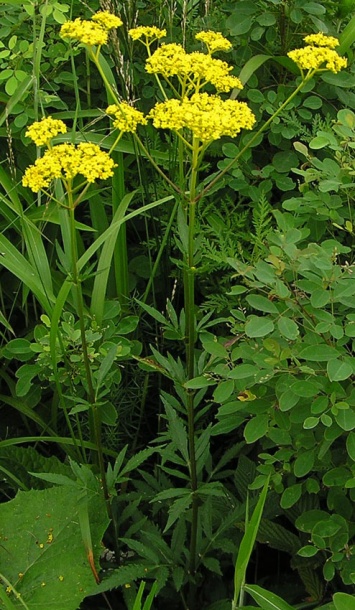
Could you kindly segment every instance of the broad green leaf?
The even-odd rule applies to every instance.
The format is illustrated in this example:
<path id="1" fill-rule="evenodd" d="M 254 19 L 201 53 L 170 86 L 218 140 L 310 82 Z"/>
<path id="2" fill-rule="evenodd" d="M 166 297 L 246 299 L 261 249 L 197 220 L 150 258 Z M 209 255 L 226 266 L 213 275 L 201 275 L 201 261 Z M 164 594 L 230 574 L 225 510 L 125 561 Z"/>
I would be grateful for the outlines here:
<path id="1" fill-rule="evenodd" d="M 245 325 L 245 331 L 247 336 L 251 338 L 262 337 L 267 335 L 274 331 L 274 323 L 270 318 L 266 317 L 260 317 L 252 315 L 247 317 L 248 319 Z"/>
<path id="2" fill-rule="evenodd" d="M 341 466 L 332 469 L 325 473 L 322 480 L 324 485 L 327 487 L 343 486 L 346 482 L 351 476 L 351 472 L 346 468 Z"/>
<path id="3" fill-rule="evenodd" d="M 347 438 L 346 442 L 346 446 L 348 454 L 353 461 L 355 462 L 355 433 L 351 431 Z"/>
<path id="4" fill-rule="evenodd" d="M 194 378 L 184 383 L 184 387 L 188 389 L 199 389 L 213 385 L 215 385 L 216 381 L 214 379 L 210 379 L 206 376 L 202 375 Z"/>
<path id="5" fill-rule="evenodd" d="M 341 525 L 333 520 L 332 521 L 331 517 L 326 520 L 318 522 L 314 527 L 312 531 L 312 536 L 318 536 L 322 538 L 332 536 L 336 534 L 341 528 Z"/>
<path id="6" fill-rule="evenodd" d="M 333 602 L 336 610 L 354 610 L 355 604 L 355 596 L 346 593 L 340 592 L 338 592 L 334 594 L 333 598 Z"/>
<path id="7" fill-rule="evenodd" d="M 14 499 L 0 505 L 0 534 L 2 543 L 0 547 L 0 571 L 11 582 L 30 610 L 48 610 L 49 607 L 55 610 L 77 610 L 82 600 L 94 588 L 95 578 L 90 567 L 79 524 L 80 490 L 66 487 L 54 487 L 49 489 L 19 492 Z M 101 551 L 101 541 L 108 522 L 103 497 L 99 495 L 94 495 L 89 498 L 91 536 L 96 567 L 98 571 L 98 561 Z M 10 595 L 16 609 L 24 608 L 17 598 Z"/>
<path id="8" fill-rule="evenodd" d="M 298 517 L 295 523 L 296 527 L 303 532 L 310 533 L 318 522 L 327 518 L 330 515 L 326 512 L 318 509 L 307 511 Z"/>
<path id="9" fill-rule="evenodd" d="M 293 320 L 287 317 L 281 316 L 277 322 L 278 330 L 286 339 L 293 340 L 297 339 L 299 333 L 299 329 L 297 323 Z"/>
<path id="10" fill-rule="evenodd" d="M 254 309 L 267 313 L 273 313 L 277 314 L 278 310 L 275 304 L 271 301 L 265 297 L 260 295 L 247 295 L 246 300 L 250 306 Z"/>
<path id="11" fill-rule="evenodd" d="M 338 357 L 339 353 L 336 349 L 324 343 L 324 344 L 311 345 L 306 347 L 302 349 L 298 356 L 299 358 L 311 361 L 318 362 L 327 362 Z"/>
<path id="12" fill-rule="evenodd" d="M 247 443 L 251 443 L 255 442 L 260 438 L 264 437 L 266 434 L 268 429 L 269 417 L 267 414 L 262 414 L 256 416 L 250 420 L 248 422 L 245 427 L 244 432 L 244 436 Z"/>
<path id="13" fill-rule="evenodd" d="M 349 362 L 343 361 L 339 359 L 333 359 L 328 362 L 327 367 L 327 371 L 330 381 L 341 381 L 349 378 L 353 373 L 353 368 Z"/>
<path id="14" fill-rule="evenodd" d="M 355 413 L 352 408 L 348 408 L 350 409 L 340 409 L 336 416 L 335 414 L 335 419 L 337 423 L 343 430 L 348 431 L 355 429 Z"/>
<path id="15" fill-rule="evenodd" d="M 310 450 L 302 451 L 296 459 L 293 467 L 295 476 L 299 478 L 303 477 L 311 471 L 314 465 L 315 459 L 315 453 L 314 449 L 308 449 Z"/>
<path id="16" fill-rule="evenodd" d="M 310 545 L 306 545 L 297 551 L 297 554 L 303 557 L 312 557 L 317 554 L 319 550 L 317 547 Z"/>
<path id="17" fill-rule="evenodd" d="M 295 610 L 288 603 L 281 598 L 275 594 L 268 591 L 257 585 L 245 585 L 244 588 L 245 591 L 250 594 L 263 610 Z"/>
<path id="18" fill-rule="evenodd" d="M 231 378 L 230 380 L 222 381 L 216 388 L 213 395 L 214 400 L 218 403 L 222 403 L 226 401 L 230 397 L 234 390 L 234 382 Z"/>
<path id="19" fill-rule="evenodd" d="M 302 490 L 302 484 L 295 484 L 285 489 L 281 497 L 280 504 L 283 509 L 287 509 L 291 507 L 298 501 L 301 496 Z"/>
<path id="20" fill-rule="evenodd" d="M 319 385 L 315 382 L 304 379 L 305 380 L 298 380 L 293 383 L 290 387 L 290 391 L 295 395 L 301 397 L 307 398 L 315 396 L 319 393 Z"/>
<path id="21" fill-rule="evenodd" d="M 259 368 L 254 365 L 248 364 L 239 364 L 241 365 L 236 365 L 234 369 L 233 369 L 228 373 L 228 377 L 231 379 L 244 379 L 249 377 L 253 377 L 259 370 Z"/>

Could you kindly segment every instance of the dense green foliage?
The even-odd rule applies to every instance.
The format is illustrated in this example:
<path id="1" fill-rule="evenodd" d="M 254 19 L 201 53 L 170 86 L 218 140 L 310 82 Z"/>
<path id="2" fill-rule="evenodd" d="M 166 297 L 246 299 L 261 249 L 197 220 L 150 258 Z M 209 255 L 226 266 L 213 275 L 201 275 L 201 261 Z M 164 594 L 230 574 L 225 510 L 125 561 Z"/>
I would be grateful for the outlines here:
<path id="1" fill-rule="evenodd" d="M 355 388 L 355 276 L 353 203 L 355 187 L 354 0 L 307 2 L 300 0 L 169 0 L 79 3 L 48 0 L 41 2 L 0 2 L 0 136 L 2 140 L 0 175 L 1 350 L 0 432 L 0 608 L 156 610 L 234 610 L 238 608 L 352 610 L 355 603 Z M 200 153 L 197 169 L 192 154 L 171 131 L 140 125 L 137 137 L 112 131 L 104 109 L 116 99 L 129 101 L 146 114 L 169 90 L 144 69 L 146 54 L 142 45 L 128 37 L 128 29 L 151 24 L 167 30 L 166 42 L 179 42 L 190 51 L 202 51 L 195 35 L 202 30 L 221 31 L 234 48 L 217 56 L 229 63 L 245 87 L 221 95 L 248 103 L 257 120 L 254 130 L 216 140 Z M 57 136 L 55 143 L 93 142 L 109 152 L 117 165 L 113 178 L 85 187 L 77 207 L 60 180 L 36 194 L 21 184 L 25 169 L 44 153 L 25 136 L 28 125 L 48 115 L 67 123 L 68 133 Z M 338 52 L 347 58 L 349 67 L 336 73 L 324 71 L 303 79 L 287 52 L 302 45 L 304 35 L 321 31 L 339 38 Z M 59 37 L 60 26 L 69 19 L 88 18 L 99 9 L 119 14 L 125 26 L 113 31 L 98 56 Z"/>

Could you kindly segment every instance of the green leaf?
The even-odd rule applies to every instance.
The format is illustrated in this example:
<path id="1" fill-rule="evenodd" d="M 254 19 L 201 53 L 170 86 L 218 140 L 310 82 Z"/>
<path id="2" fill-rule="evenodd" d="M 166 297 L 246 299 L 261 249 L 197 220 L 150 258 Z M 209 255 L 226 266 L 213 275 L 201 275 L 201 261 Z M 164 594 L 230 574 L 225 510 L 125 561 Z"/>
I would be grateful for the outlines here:
<path id="1" fill-rule="evenodd" d="M 286 339 L 293 340 L 297 339 L 299 333 L 299 329 L 297 323 L 293 320 L 287 317 L 281 316 L 277 322 L 278 330 Z"/>
<path id="2" fill-rule="evenodd" d="M 215 402 L 219 403 L 223 403 L 224 402 L 230 397 L 234 390 L 234 382 L 231 378 L 230 380 L 226 380 L 221 382 L 217 387 L 214 392 L 213 397 Z"/>
<path id="3" fill-rule="evenodd" d="M 293 468 L 295 476 L 299 478 L 303 477 L 311 471 L 314 465 L 315 459 L 315 449 L 310 449 L 302 452 L 296 459 Z"/>
<path id="4" fill-rule="evenodd" d="M 347 438 L 346 442 L 346 446 L 348 454 L 353 461 L 355 462 L 355 433 L 351 431 Z"/>
<path id="5" fill-rule="evenodd" d="M 319 550 L 317 547 L 310 545 L 306 545 L 297 551 L 297 554 L 303 557 L 312 557 L 317 554 Z"/>
<path id="6" fill-rule="evenodd" d="M 306 347 L 302 349 L 298 356 L 299 358 L 311 361 L 318 362 L 327 362 L 338 357 L 339 353 L 336 349 L 324 343 L 324 344 L 311 345 Z"/>
<path id="7" fill-rule="evenodd" d="M 258 372 L 260 369 L 254 365 L 248 364 L 239 364 L 241 365 L 236 365 L 234 369 L 231 370 L 228 374 L 228 378 L 233 379 L 244 379 L 250 377 L 254 377 Z"/>
<path id="8" fill-rule="evenodd" d="M 194 378 L 184 383 L 184 387 L 187 389 L 199 389 L 213 385 L 215 385 L 216 381 L 217 380 L 211 379 L 210 379 L 206 376 L 202 375 Z"/>
<path id="9" fill-rule="evenodd" d="M 163 401 L 165 408 L 169 425 L 169 430 L 171 441 L 176 445 L 187 465 L 189 462 L 188 441 L 187 436 L 186 429 L 182 421 L 177 414 L 174 408 L 163 397 Z"/>
<path id="10" fill-rule="evenodd" d="M 244 436 L 248 444 L 255 442 L 260 438 L 264 437 L 266 434 L 268 429 L 269 417 L 267 414 L 261 414 L 249 420 L 245 427 L 244 432 Z"/>
<path id="11" fill-rule="evenodd" d="M 346 593 L 340 592 L 338 592 L 334 594 L 333 598 L 333 602 L 336 610 L 354 610 L 355 598 L 355 596 Z"/>
<path id="12" fill-rule="evenodd" d="M 347 468 L 343 467 L 337 467 L 332 469 L 325 473 L 322 480 L 324 485 L 327 487 L 343 486 L 346 482 L 351 476 L 351 472 Z"/>
<path id="13" fill-rule="evenodd" d="M 192 504 L 192 497 L 191 493 L 188 493 L 174 501 L 169 509 L 168 514 L 169 514 L 167 522 L 163 532 L 164 533 L 169 530 L 172 525 L 180 518 Z"/>
<path id="14" fill-rule="evenodd" d="M 81 490 L 61 486 L 39 491 L 19 492 L 14 499 L 0 505 L 0 534 L 2 543 L 0 547 L 0 571 L 11 582 L 30 610 L 46 610 L 50 607 L 54 610 L 76 610 L 95 585 L 94 575 L 90 567 L 79 524 L 80 498 Z M 102 495 L 94 494 L 89 497 L 90 530 L 95 563 L 98 571 L 98 562 L 101 551 L 101 541 L 108 522 L 104 501 Z M 23 607 L 14 599 L 16 608 Z"/>
<path id="15" fill-rule="evenodd" d="M 294 610 L 288 603 L 281 598 L 275 594 L 268 591 L 257 585 L 245 585 L 244 588 L 245 591 L 250 594 L 263 610 Z"/>
<path id="16" fill-rule="evenodd" d="M 252 338 L 265 336 L 273 332 L 274 328 L 274 323 L 270 318 L 266 317 L 260 317 L 252 315 L 248 317 L 248 320 L 245 325 L 245 332 L 248 337 Z"/>
<path id="17" fill-rule="evenodd" d="M 281 497 L 280 504 L 283 509 L 287 509 L 292 507 L 299 499 L 301 497 L 302 489 L 302 484 L 295 484 L 285 489 Z"/>
<path id="18" fill-rule="evenodd" d="M 343 409 L 339 410 L 337 416 L 336 414 L 335 419 L 337 423 L 343 430 L 348 431 L 355 429 L 355 412 L 350 408 L 348 409 Z"/>
<path id="19" fill-rule="evenodd" d="M 327 371 L 330 381 L 341 381 L 349 378 L 353 373 L 353 368 L 349 362 L 346 362 L 339 359 L 333 359 L 328 362 L 327 367 Z"/>
<path id="20" fill-rule="evenodd" d="M 240 544 L 235 566 L 234 581 L 234 597 L 233 601 L 234 607 L 236 607 L 240 592 L 245 581 L 245 577 L 247 568 L 257 535 L 267 495 L 269 482 L 269 477 L 267 477 L 255 508 L 249 523 L 246 524 L 246 529 Z"/>
<path id="21" fill-rule="evenodd" d="M 265 297 L 260 295 L 247 295 L 246 300 L 251 307 L 256 310 L 268 313 L 273 313 L 277 314 L 278 310 L 274 303 Z"/>

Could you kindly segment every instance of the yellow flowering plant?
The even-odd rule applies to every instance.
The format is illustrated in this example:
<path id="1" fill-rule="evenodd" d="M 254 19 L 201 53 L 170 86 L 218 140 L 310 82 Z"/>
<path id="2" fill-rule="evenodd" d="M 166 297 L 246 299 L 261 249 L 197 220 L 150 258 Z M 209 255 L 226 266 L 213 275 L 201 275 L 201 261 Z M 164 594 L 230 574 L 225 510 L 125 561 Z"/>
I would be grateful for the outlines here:
<path id="1" fill-rule="evenodd" d="M 164 180 L 175 199 L 174 211 L 177 211 L 183 274 L 185 368 L 171 366 L 168 359 L 160 355 L 159 364 L 153 363 L 152 368 L 161 371 L 175 383 L 176 395 L 183 404 L 187 425 L 186 451 L 182 450 L 190 485 L 189 502 L 186 507 L 191 508 L 190 544 L 187 571 L 191 586 L 187 603 L 194 606 L 195 576 L 198 563 L 198 532 L 202 530 L 199 518 L 199 507 L 212 488 L 208 488 L 209 483 L 201 483 L 198 458 L 196 427 L 196 410 L 198 403 L 193 384 L 198 372 L 198 354 L 196 348 L 199 329 L 196 320 L 195 293 L 195 278 L 197 273 L 198 249 L 196 237 L 196 209 L 223 175 L 232 168 L 279 114 L 317 73 L 329 70 L 335 73 L 346 67 L 346 60 L 335 51 L 337 40 L 321 33 L 305 36 L 306 47 L 290 51 L 288 55 L 300 68 L 300 79 L 294 90 L 269 119 L 256 129 L 231 161 L 211 179 L 200 183 L 200 173 L 209 145 L 224 137 L 235 138 L 244 130 L 252 131 L 256 124 L 256 117 L 247 103 L 227 96 L 233 90 L 243 90 L 243 83 L 227 62 L 213 56 L 216 52 L 228 52 L 232 45 L 221 33 L 209 31 L 197 33 L 196 39 L 206 50 L 189 52 L 175 42 L 159 43 L 166 35 L 166 31 L 153 26 L 139 26 L 128 31 L 130 38 L 144 45 L 147 51 L 146 72 L 154 76 L 158 87 L 157 101 L 145 116 L 131 101 L 121 100 L 102 62 L 101 47 L 108 42 L 110 29 L 123 26 L 120 18 L 103 11 L 94 15 L 90 21 L 76 19 L 63 24 L 60 34 L 63 39 L 84 46 L 102 78 L 109 98 L 105 113 L 109 117 L 115 138 L 108 154 L 92 143 L 52 143 L 52 138 L 66 135 L 66 125 L 49 117 L 28 128 L 27 135 L 39 146 L 46 146 L 47 150 L 24 172 L 23 185 L 35 192 L 48 191 L 54 180 L 60 180 L 66 193 L 66 200 L 59 203 L 68 211 L 71 230 L 72 258 L 72 279 L 76 292 L 78 314 L 81 321 L 81 334 L 85 364 L 88 400 L 92 407 L 92 437 L 98 449 L 100 473 L 105 497 L 110 515 L 110 498 L 106 482 L 100 435 L 101 425 L 85 336 L 82 287 L 77 262 L 77 247 L 74 212 L 90 185 L 97 180 L 104 180 L 115 175 L 115 162 L 110 155 L 124 133 L 129 134 L 140 150 Z M 150 122 L 157 129 L 168 130 L 176 140 L 178 152 L 178 181 L 174 182 L 170 175 L 153 158 L 140 135 L 140 131 Z M 141 303 L 161 323 L 162 315 Z M 239 400 L 253 400 L 253 395 L 247 390 Z M 141 364 L 150 367 L 151 359 L 140 358 Z"/>

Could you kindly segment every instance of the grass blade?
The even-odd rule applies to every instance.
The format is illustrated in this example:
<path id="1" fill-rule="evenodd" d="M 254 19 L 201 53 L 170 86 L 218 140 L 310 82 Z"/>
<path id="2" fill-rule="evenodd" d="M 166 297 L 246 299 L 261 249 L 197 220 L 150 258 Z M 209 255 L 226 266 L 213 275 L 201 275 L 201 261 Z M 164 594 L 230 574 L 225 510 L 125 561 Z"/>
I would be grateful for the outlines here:
<path id="1" fill-rule="evenodd" d="M 234 598 L 232 604 L 232 610 L 236 610 L 239 597 L 240 594 L 245 581 L 246 571 L 255 542 L 262 515 L 267 495 L 269 482 L 269 476 L 265 483 L 251 518 L 247 526 L 240 545 L 235 567 L 234 584 Z"/>

